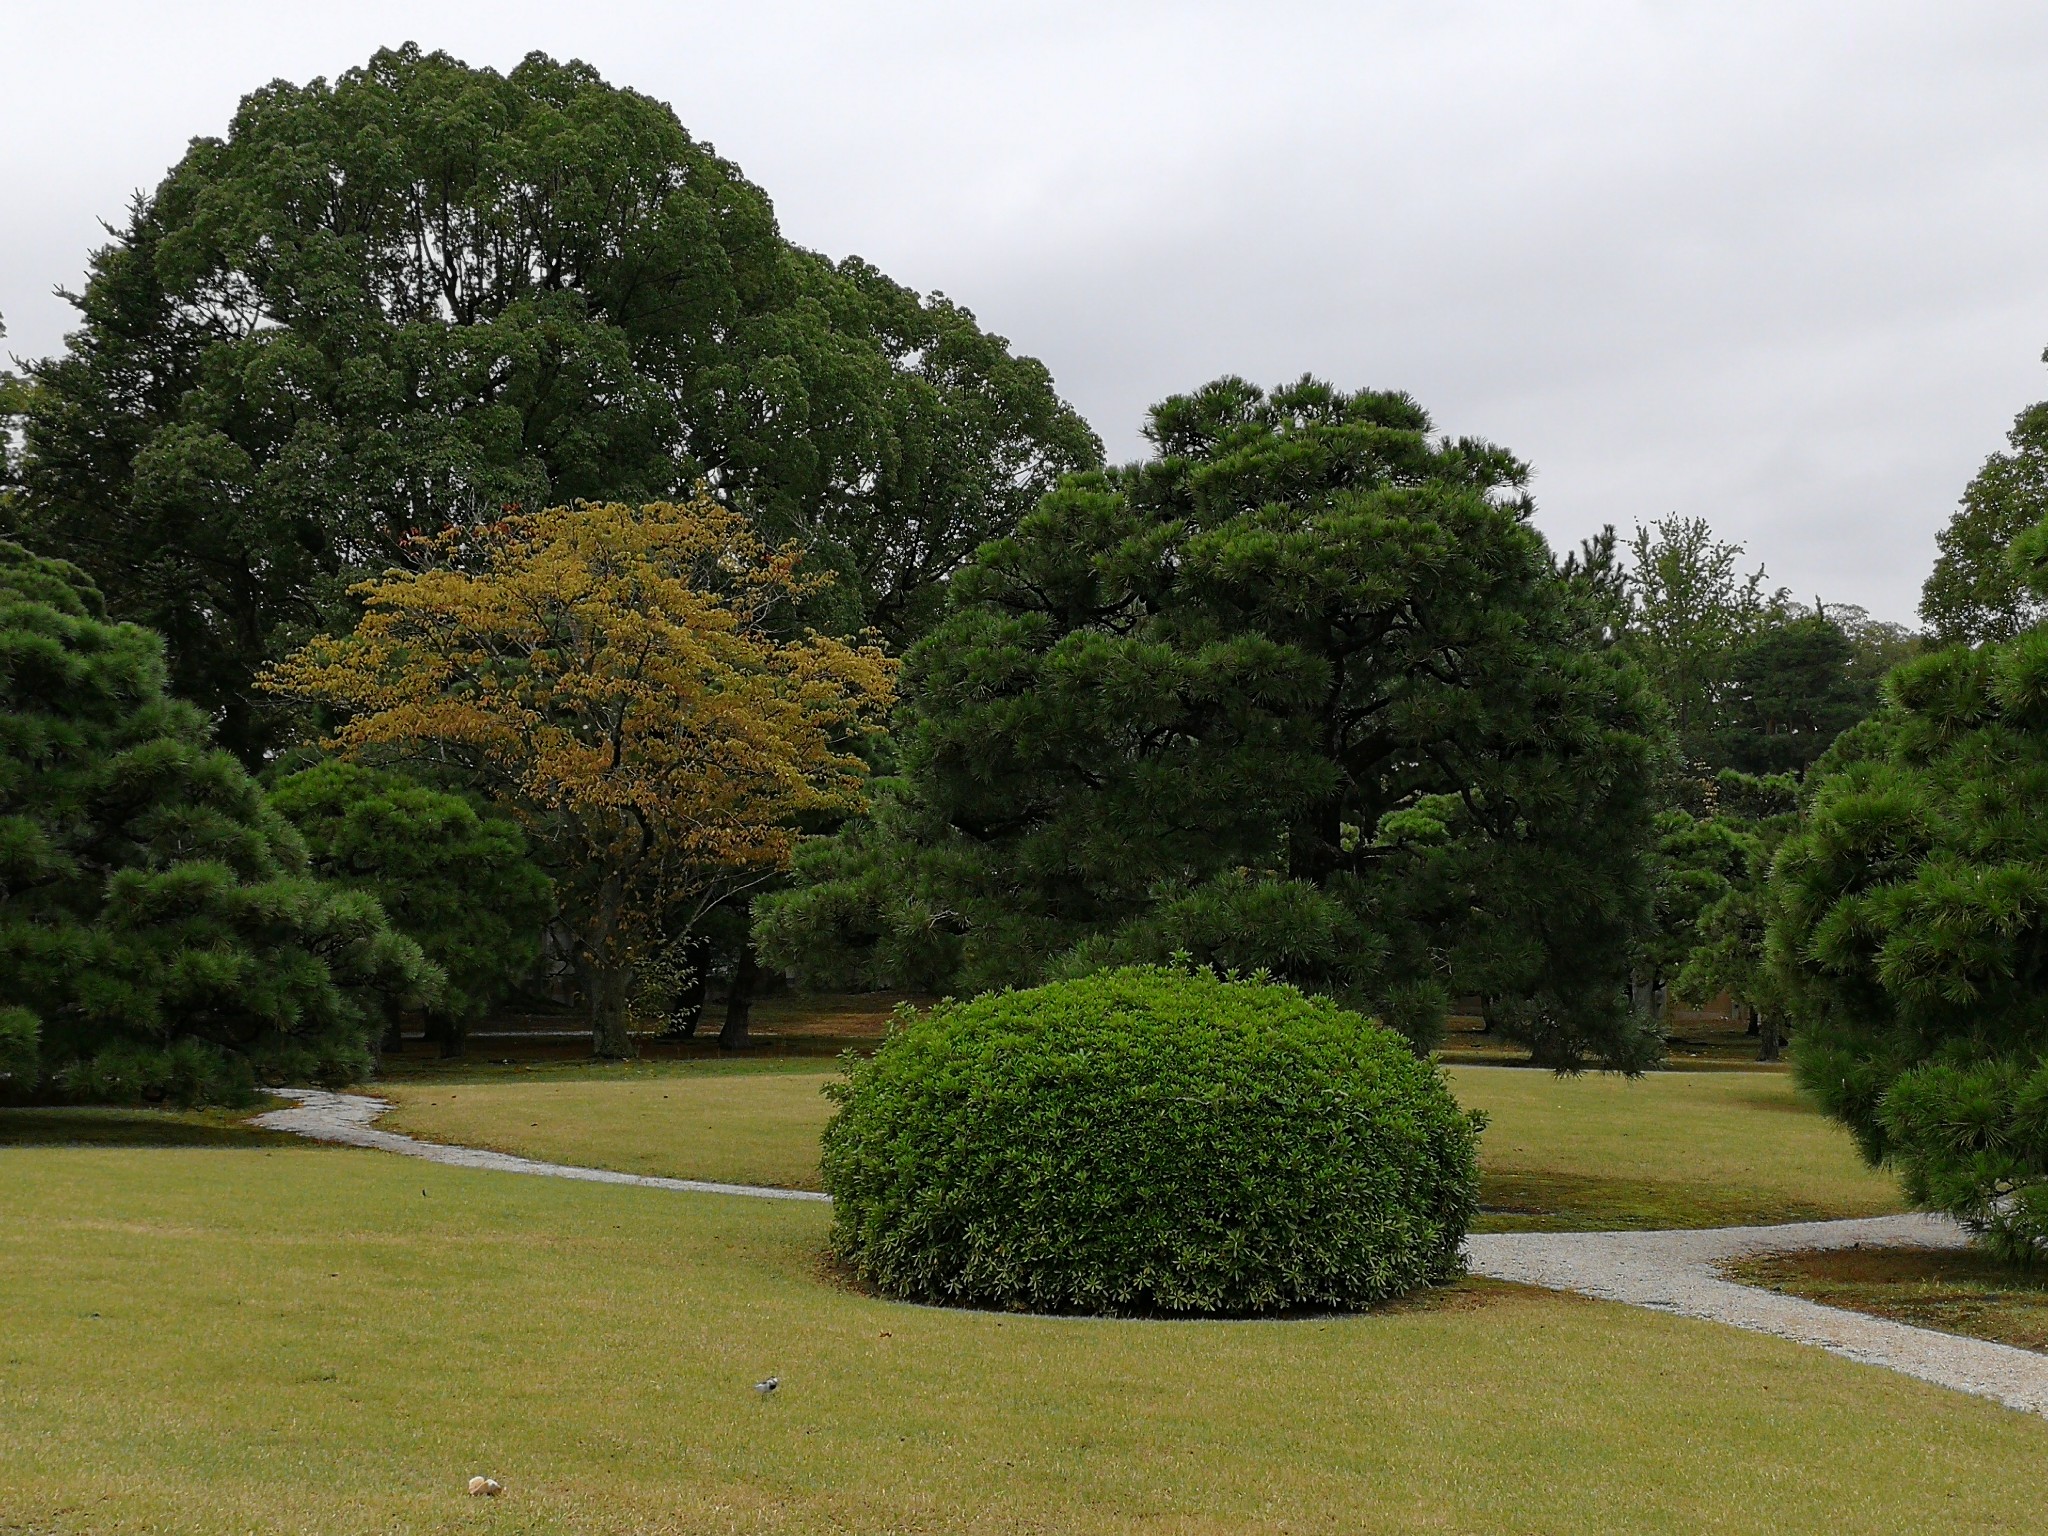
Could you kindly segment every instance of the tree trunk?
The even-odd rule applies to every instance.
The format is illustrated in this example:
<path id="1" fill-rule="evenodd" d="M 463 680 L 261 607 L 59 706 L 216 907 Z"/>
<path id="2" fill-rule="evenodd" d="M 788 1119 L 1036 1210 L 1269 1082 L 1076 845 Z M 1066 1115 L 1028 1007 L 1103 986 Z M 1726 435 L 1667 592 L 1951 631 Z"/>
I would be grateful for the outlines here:
<path id="1" fill-rule="evenodd" d="M 750 935 L 742 943 L 728 996 L 725 1020 L 719 1036 L 720 1050 L 742 1050 L 748 1043 L 752 1000 L 758 977 L 758 968 Z"/>
<path id="2" fill-rule="evenodd" d="M 465 1054 L 468 1020 L 449 1016 L 431 1018 L 429 1022 L 429 1036 L 438 1042 L 441 1056 L 445 1059 L 459 1058 Z"/>
<path id="3" fill-rule="evenodd" d="M 703 940 L 693 940 L 690 945 L 691 965 L 691 980 L 673 999 L 669 1010 L 665 1032 L 671 1038 L 693 1039 L 705 1013 L 708 974 L 708 946 Z"/>
<path id="4" fill-rule="evenodd" d="M 601 967 L 593 965 L 588 968 L 586 988 L 592 1026 L 593 1055 L 602 1059 L 624 1060 L 634 1056 L 634 1048 L 629 1029 L 628 1006 L 633 972 L 630 966 Z"/>
<path id="5" fill-rule="evenodd" d="M 1752 1014 L 1758 1026 L 1759 1044 L 1758 1061 L 1763 1062 L 1775 1062 L 1780 1059 L 1782 1038 L 1780 1029 L 1775 1015 L 1767 1015 L 1762 1009 L 1755 1009 Z"/>

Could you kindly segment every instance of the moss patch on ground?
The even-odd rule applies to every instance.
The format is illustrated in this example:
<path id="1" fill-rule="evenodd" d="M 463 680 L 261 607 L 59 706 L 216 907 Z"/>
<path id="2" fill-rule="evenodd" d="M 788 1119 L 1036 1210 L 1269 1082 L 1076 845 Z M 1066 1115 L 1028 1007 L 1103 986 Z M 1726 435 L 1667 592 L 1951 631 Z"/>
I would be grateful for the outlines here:
<path id="1" fill-rule="evenodd" d="M 1730 1277 L 1828 1305 L 1885 1317 L 1920 1327 L 1974 1337 L 2048 1353 L 2048 1272 L 2026 1269 L 1976 1251 L 1856 1248 L 1844 1250 L 1774 1255 L 1745 1260 L 1728 1267 Z"/>
<path id="2" fill-rule="evenodd" d="M 140 1108 L 70 1107 L 0 1108 L 0 1147 L 212 1147 L 305 1146 L 303 1139 L 289 1133 L 262 1129 L 248 1123 L 250 1116 L 284 1104 L 275 1099 L 254 1110 L 165 1111 Z"/>

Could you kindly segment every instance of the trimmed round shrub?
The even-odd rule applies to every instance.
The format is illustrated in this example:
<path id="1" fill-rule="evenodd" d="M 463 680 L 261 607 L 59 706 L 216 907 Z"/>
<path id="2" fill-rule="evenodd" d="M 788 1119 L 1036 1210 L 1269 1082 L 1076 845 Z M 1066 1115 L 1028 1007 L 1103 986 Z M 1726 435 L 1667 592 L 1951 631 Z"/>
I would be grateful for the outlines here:
<path id="1" fill-rule="evenodd" d="M 939 1006 L 895 1029 L 881 1049 L 827 1089 L 841 1106 L 823 1137 L 823 1175 L 835 1202 L 834 1249 L 862 1280 L 898 1299 L 1036 1311 L 1245 1315 L 1293 1308 L 1358 1308 L 1455 1277 L 1477 1196 L 1476 1141 L 1484 1119 L 1459 1109 L 1438 1071 L 1390 1030 L 1293 987 L 1154 968 L 1131 968 Z"/>

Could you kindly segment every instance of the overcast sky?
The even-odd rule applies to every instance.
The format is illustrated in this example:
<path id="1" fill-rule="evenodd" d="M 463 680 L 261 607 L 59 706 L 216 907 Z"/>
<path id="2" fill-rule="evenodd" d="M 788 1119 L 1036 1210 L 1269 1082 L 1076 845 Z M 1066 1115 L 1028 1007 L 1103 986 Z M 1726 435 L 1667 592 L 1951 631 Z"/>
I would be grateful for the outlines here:
<path id="1" fill-rule="evenodd" d="M 1227 371 L 1270 384 L 1310 370 L 1342 384 L 1408 389 L 1447 431 L 1492 437 L 1534 463 L 1540 523 L 1557 542 L 1675 512 L 1704 516 L 1797 591 L 1908 620 L 1955 496 L 2023 404 L 2048 395 L 2048 5 L 2021 3 L 1483 3 L 855 4 L 609 0 L 604 5 L 291 0 L 204 4 L 5 0 L 0 15 L 0 309 L 20 357 L 57 349 L 87 254 L 136 189 L 153 186 L 192 136 L 223 132 L 239 96 L 268 79 L 331 76 L 408 38 L 501 69 L 532 49 L 590 60 L 608 79 L 660 98 L 771 194 L 790 237 L 835 256 L 858 252 L 903 282 L 945 291 L 1046 364 L 1118 457 L 1134 456 L 1148 403 Z"/>

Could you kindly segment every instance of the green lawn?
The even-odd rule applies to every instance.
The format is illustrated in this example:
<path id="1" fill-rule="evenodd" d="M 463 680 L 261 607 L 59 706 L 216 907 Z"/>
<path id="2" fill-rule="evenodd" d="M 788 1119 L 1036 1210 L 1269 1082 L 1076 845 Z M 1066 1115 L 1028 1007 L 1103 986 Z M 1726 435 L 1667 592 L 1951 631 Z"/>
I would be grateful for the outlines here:
<path id="1" fill-rule="evenodd" d="M 1696 1226 L 1872 1215 L 1902 1209 L 1894 1179 L 1863 1166 L 1845 1133 L 1800 1101 L 1783 1072 L 1654 1073 L 1633 1081 L 1599 1074 L 1564 1080 L 1539 1071 L 1454 1067 L 1447 1070 L 1459 1099 L 1493 1117 L 1482 1144 L 1488 1227 L 1499 1228 Z M 818 1091 L 832 1074 L 812 1062 L 718 1071 L 687 1064 L 513 1074 L 482 1072 L 434 1081 L 379 1085 L 398 1107 L 384 1124 L 422 1137 L 634 1172 L 805 1188 L 818 1188 L 817 1137 L 832 1109 Z"/>
<path id="2" fill-rule="evenodd" d="M 1033 1319 L 897 1306 L 843 1291 L 820 1270 L 824 1209 L 443 1169 L 367 1151 L 288 1148 L 8 1147 L 0 1161 L 0 1532 L 296 1533 L 1067 1532 L 1942 1532 L 2036 1530 L 2048 1423 L 1788 1343 L 1635 1310 L 1499 1286 L 1461 1286 L 1426 1308 L 1304 1322 L 1192 1324 Z M 506 1483 L 499 1501 L 469 1500 L 462 1484 L 479 1471 Z M 785 1387 L 764 1401 L 750 1383 L 773 1371 Z"/>

